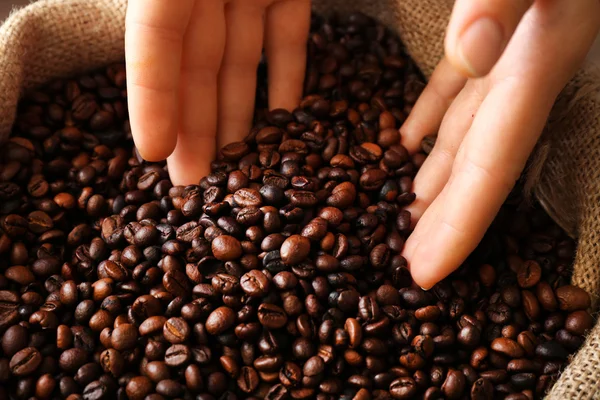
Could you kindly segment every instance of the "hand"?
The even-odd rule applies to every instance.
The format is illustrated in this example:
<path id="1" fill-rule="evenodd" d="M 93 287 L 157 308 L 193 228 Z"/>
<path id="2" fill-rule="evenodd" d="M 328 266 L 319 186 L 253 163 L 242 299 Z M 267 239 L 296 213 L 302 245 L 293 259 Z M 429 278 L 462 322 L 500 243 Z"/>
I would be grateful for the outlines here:
<path id="1" fill-rule="evenodd" d="M 429 289 L 457 268 L 476 247 L 519 177 L 542 131 L 552 106 L 559 93 L 580 66 L 593 42 L 600 25 L 600 1 L 596 0 L 512 0 L 457 0 L 448 29 L 445 46 L 447 56 L 437 67 L 411 114 L 401 129 L 403 144 L 412 152 L 417 150 L 423 136 L 438 133 L 437 143 L 414 180 L 414 190 L 418 198 L 409 208 L 416 226 L 402 253 L 407 259 L 415 282 L 424 289 Z"/>
<path id="2" fill-rule="evenodd" d="M 126 53 L 128 96 L 131 128 L 135 143 L 142 157 L 149 161 L 158 161 L 167 158 L 170 175 L 174 184 L 198 184 L 199 180 L 210 172 L 210 162 L 214 159 L 217 148 L 231 142 L 242 140 L 247 134 L 252 123 L 256 85 L 256 74 L 264 42 L 269 68 L 269 108 L 293 109 L 301 99 L 306 61 L 306 45 L 310 24 L 310 0 L 129 0 L 126 23 Z"/>

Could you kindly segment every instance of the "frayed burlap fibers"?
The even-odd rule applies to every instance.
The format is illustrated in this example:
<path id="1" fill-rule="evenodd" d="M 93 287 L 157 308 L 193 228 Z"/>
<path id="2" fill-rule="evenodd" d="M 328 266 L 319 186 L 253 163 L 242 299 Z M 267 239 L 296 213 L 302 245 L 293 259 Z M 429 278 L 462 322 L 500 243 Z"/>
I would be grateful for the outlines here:
<path id="1" fill-rule="evenodd" d="M 573 282 L 591 293 L 596 308 L 600 291 L 600 102 L 599 98 L 600 72 L 590 68 L 579 72 L 564 90 L 556 103 L 547 126 L 528 167 L 527 187 L 561 226 L 579 241 L 574 267 Z M 0 29 L 0 141 L 6 140 L 12 126 L 19 97 L 27 90 L 58 78 L 65 78 L 124 59 L 124 25 L 127 0 L 41 0 L 11 15 Z M 361 11 L 379 20 L 399 33 L 409 52 L 426 76 L 430 75 L 443 53 L 443 37 L 451 10 L 451 0 L 315 0 L 315 10 L 320 13 Z M 548 399 L 600 399 L 600 324 L 589 335 L 584 345 L 561 376 L 549 395 Z"/>

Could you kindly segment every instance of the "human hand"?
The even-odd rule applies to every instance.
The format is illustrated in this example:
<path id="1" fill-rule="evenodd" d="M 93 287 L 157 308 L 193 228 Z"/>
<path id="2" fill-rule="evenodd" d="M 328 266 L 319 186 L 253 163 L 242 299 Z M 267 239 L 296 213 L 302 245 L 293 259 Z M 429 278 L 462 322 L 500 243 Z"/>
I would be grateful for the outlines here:
<path id="1" fill-rule="evenodd" d="M 445 45 L 446 57 L 436 68 L 427 86 L 401 129 L 403 144 L 412 152 L 417 151 L 424 136 L 439 133 L 436 145 L 414 180 L 414 189 L 417 199 L 409 208 L 416 226 L 402 253 L 407 258 L 415 283 L 428 290 L 457 268 L 476 247 L 517 180 L 542 131 L 556 97 L 582 63 L 598 32 L 600 25 L 600 0 L 520 0 L 516 1 L 496 0 L 481 1 L 457 0 L 448 29 Z"/>
<path id="2" fill-rule="evenodd" d="M 269 107 L 293 110 L 301 99 L 306 60 L 306 45 L 310 24 L 310 0 L 129 0 L 126 22 L 126 55 L 128 96 L 131 128 L 135 143 L 142 157 L 150 162 L 166 159 L 173 184 L 198 184 L 199 180 L 210 172 L 210 163 L 215 157 L 216 149 L 228 143 L 242 140 L 247 134 L 252 122 L 256 85 L 256 73 L 264 43 L 269 69 Z"/>

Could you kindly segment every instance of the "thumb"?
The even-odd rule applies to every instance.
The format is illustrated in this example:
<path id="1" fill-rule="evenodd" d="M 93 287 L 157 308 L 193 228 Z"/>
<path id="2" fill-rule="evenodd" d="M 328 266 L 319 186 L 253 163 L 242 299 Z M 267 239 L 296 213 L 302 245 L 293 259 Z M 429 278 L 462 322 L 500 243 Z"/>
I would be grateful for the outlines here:
<path id="1" fill-rule="evenodd" d="M 479 77 L 487 75 L 499 59 L 522 18 L 533 3 L 533 0 L 457 0 L 449 24 L 445 44 L 446 55 L 452 65 L 469 77 Z"/>

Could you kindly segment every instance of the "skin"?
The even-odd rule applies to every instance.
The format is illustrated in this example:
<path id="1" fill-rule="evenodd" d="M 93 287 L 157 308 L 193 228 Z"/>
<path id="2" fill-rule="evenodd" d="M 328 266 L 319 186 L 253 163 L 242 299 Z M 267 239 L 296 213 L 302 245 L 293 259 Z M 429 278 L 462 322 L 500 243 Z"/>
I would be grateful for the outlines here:
<path id="1" fill-rule="evenodd" d="M 427 290 L 457 268 L 476 247 L 515 183 L 541 133 L 556 97 L 582 63 L 600 28 L 600 0 L 456 0 L 445 42 L 446 55 L 437 67 L 410 116 L 400 130 L 403 143 L 411 152 L 416 152 L 423 136 L 438 133 L 438 142 L 413 182 L 417 200 L 409 207 L 415 228 L 404 249 L 415 282 Z M 264 46 L 269 66 L 269 107 L 292 110 L 301 99 L 306 57 L 306 44 L 310 22 L 310 0 L 177 0 L 177 6 L 167 0 L 130 0 L 126 19 L 126 55 L 130 119 L 133 136 L 140 153 L 148 161 L 168 160 L 169 171 L 174 184 L 195 184 L 210 172 L 209 161 L 215 158 L 217 147 L 245 138 L 251 124 L 256 84 L 256 69 Z"/>

